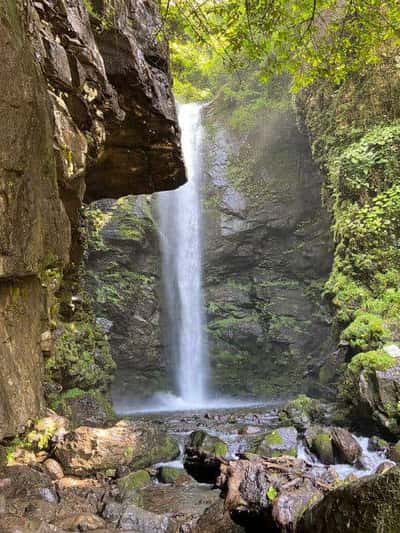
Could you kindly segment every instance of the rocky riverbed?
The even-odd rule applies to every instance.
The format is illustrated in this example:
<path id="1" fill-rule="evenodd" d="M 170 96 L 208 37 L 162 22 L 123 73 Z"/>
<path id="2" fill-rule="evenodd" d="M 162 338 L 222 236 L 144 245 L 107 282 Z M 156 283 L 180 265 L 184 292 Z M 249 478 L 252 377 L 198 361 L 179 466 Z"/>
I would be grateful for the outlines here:
<path id="1" fill-rule="evenodd" d="M 72 427 L 67 419 L 49 411 L 45 417 L 35 422 L 24 436 L 14 441 L 4 441 L 1 449 L 3 458 L 0 483 L 0 531 L 7 533 L 25 532 L 104 531 L 207 533 L 263 531 L 326 531 L 317 528 L 338 505 L 335 494 L 346 499 L 343 505 L 360 492 L 360 501 L 370 490 L 381 491 L 380 479 L 386 488 L 397 482 L 398 470 L 390 459 L 397 459 L 397 446 L 387 443 L 378 437 L 360 437 L 335 424 L 335 408 L 304 397 L 299 398 L 286 404 L 195 412 L 142 414 L 124 419 L 108 427 Z M 307 515 L 309 507 L 313 509 L 311 517 Z M 360 528 L 351 531 L 375 531 Z"/>

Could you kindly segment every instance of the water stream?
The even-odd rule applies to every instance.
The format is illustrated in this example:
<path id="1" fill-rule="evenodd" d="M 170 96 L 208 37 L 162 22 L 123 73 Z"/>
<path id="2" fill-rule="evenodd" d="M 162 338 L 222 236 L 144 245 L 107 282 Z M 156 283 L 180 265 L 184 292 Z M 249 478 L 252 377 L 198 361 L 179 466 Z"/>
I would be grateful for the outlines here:
<path id="1" fill-rule="evenodd" d="M 169 395 L 167 403 L 175 403 L 177 408 L 201 408 L 207 400 L 208 364 L 207 344 L 204 333 L 204 315 L 202 289 L 202 225 L 201 206 L 202 150 L 203 129 L 201 118 L 201 104 L 191 103 L 179 106 L 178 113 L 182 136 L 182 147 L 187 173 L 188 183 L 175 191 L 158 194 L 157 204 L 159 216 L 162 258 L 162 274 L 165 303 L 167 342 L 172 359 L 175 359 L 175 380 L 177 396 Z"/>

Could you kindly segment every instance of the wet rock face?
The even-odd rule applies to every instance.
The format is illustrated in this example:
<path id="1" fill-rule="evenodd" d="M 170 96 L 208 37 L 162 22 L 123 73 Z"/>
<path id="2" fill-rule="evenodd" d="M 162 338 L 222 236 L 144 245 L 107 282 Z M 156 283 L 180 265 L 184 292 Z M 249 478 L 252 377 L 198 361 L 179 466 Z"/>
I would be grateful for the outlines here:
<path id="1" fill-rule="evenodd" d="M 3 97 L 0 106 L 3 119 L 0 141 L 0 335 L 2 341 L 0 352 L 0 438 L 19 432 L 27 419 L 36 417 L 42 402 L 41 378 L 42 372 L 42 352 L 49 356 L 53 349 L 52 329 L 56 318 L 57 301 L 55 295 L 59 291 L 63 270 L 72 271 L 78 267 L 82 255 L 81 218 L 80 208 L 83 200 L 174 188 L 183 183 L 185 179 L 173 98 L 171 93 L 166 44 L 157 37 L 160 21 L 155 1 L 125 0 L 117 4 L 94 2 L 97 11 L 90 17 L 84 0 L 50 0 L 19 2 L 1 0 L 0 42 L 5 58 L 0 68 L 0 86 Z"/>
<path id="2" fill-rule="evenodd" d="M 329 274 L 331 262 L 331 246 L 328 217 L 321 205 L 320 191 L 323 177 L 313 163 L 306 136 L 299 132 L 292 112 L 273 112 L 261 117 L 254 131 L 242 137 L 230 131 L 216 109 L 206 116 L 207 182 L 205 186 L 206 204 L 206 259 L 205 278 L 211 360 L 216 389 L 233 394 L 273 395 L 282 390 L 303 391 L 318 381 L 318 362 L 324 354 L 329 352 L 329 316 L 321 303 L 321 287 Z"/>

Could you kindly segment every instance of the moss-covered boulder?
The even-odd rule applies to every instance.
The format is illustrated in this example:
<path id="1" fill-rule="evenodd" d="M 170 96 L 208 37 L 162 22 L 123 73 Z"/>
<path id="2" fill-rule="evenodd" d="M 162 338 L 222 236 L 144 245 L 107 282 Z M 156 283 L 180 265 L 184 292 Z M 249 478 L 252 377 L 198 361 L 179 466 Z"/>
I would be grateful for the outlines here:
<path id="1" fill-rule="evenodd" d="M 122 477 L 117 480 L 117 486 L 119 490 L 119 495 L 121 500 L 133 504 L 140 505 L 142 501 L 142 497 L 138 491 L 151 483 L 151 478 L 149 473 L 145 470 L 137 470 L 139 471 L 132 472 L 127 475 Z"/>
<path id="2" fill-rule="evenodd" d="M 141 435 L 140 444 L 136 451 L 133 459 L 130 464 L 130 468 L 135 469 L 145 468 L 156 463 L 168 461 L 175 459 L 180 455 L 180 449 L 177 440 L 170 436 L 161 428 L 147 424 L 146 426 L 141 426 L 140 431 Z"/>
<path id="3" fill-rule="evenodd" d="M 157 479 L 162 483 L 169 484 L 173 484 L 181 482 L 190 480 L 190 477 L 186 473 L 184 469 L 170 466 L 161 466 L 157 472 Z"/>
<path id="4" fill-rule="evenodd" d="M 323 499 L 305 512 L 298 526 L 299 533 L 342 533 L 346 531 L 353 533 L 370 533 L 375 532 L 398 533 L 400 521 L 400 468 L 392 468 L 384 474 L 369 476 L 341 486 L 328 493 Z"/>
<path id="5" fill-rule="evenodd" d="M 399 464 L 400 462 L 400 441 L 399 441 L 393 445 L 390 449 L 389 454 L 389 458 L 393 461 Z"/>
<path id="6" fill-rule="evenodd" d="M 329 428 L 324 428 L 320 426 L 312 426 L 306 431 L 305 436 L 305 440 L 308 447 L 311 452 L 315 454 L 320 461 L 324 464 L 330 465 L 335 463 L 334 452 L 332 441 L 332 437 Z"/>
<path id="7" fill-rule="evenodd" d="M 303 430 L 313 423 L 319 422 L 323 416 L 321 404 L 319 400 L 313 399 L 303 394 L 286 403 L 284 407 L 280 410 L 279 415 L 280 420 L 284 423 L 289 423 L 296 427 L 299 430 Z"/>
<path id="8" fill-rule="evenodd" d="M 388 432 L 395 436 L 400 436 L 400 360 L 389 353 L 386 349 L 357 354 L 351 361 L 346 370 L 341 387 L 341 395 L 348 407 L 351 415 L 357 423 L 367 427 L 367 429 L 375 431 Z"/>
<path id="9" fill-rule="evenodd" d="M 202 430 L 198 430 L 191 433 L 189 440 L 185 448 L 185 452 L 184 465 L 186 470 L 198 481 L 203 482 L 214 483 L 219 473 L 221 461 L 228 455 L 229 451 L 228 445 L 223 441 L 217 437 L 213 436 Z"/>
<path id="10" fill-rule="evenodd" d="M 257 445 L 255 450 L 257 454 L 266 457 L 277 457 L 286 455 L 296 457 L 297 455 L 297 439 L 298 435 L 297 430 L 293 427 L 283 427 L 268 433 L 262 438 L 261 442 Z"/>

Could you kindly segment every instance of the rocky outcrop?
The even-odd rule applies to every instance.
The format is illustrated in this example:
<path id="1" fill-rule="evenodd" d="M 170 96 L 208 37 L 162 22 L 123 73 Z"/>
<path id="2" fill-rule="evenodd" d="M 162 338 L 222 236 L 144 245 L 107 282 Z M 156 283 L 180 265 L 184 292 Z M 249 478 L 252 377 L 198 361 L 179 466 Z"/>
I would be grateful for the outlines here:
<path id="1" fill-rule="evenodd" d="M 272 396 L 279 392 L 307 390 L 308 385 L 319 378 L 315 370 L 323 354 L 329 351 L 329 315 L 323 307 L 320 291 L 331 267 L 331 248 L 328 217 L 321 205 L 320 191 L 323 178 L 313 162 L 306 137 L 298 130 L 294 114 L 290 111 L 270 111 L 267 106 L 253 126 L 236 131 L 230 126 L 229 117 L 220 112 L 216 102 L 206 112 L 207 180 L 205 184 L 206 222 L 206 257 L 205 280 L 207 292 L 209 341 L 215 388 L 228 393 Z"/>
<path id="2" fill-rule="evenodd" d="M 54 347 L 54 329 L 57 319 L 58 304 L 55 294 L 60 288 L 63 272 L 75 270 L 80 260 L 82 247 L 80 209 L 84 198 L 89 199 L 174 188 L 185 181 L 173 98 L 171 93 L 166 44 L 158 35 L 160 21 L 155 2 L 136 0 L 109 3 L 95 9 L 91 2 L 54 0 L 21 3 L 1 0 L 1 45 L 4 55 L 1 80 L 3 129 L 0 134 L 0 335 L 1 339 L 0 408 L 0 438 L 21 430 L 26 420 L 37 415 L 42 404 L 42 354 L 51 355 Z M 61 303 L 65 310 L 75 306 L 67 292 Z"/>
<path id="3" fill-rule="evenodd" d="M 88 210 L 89 240 L 85 279 L 87 288 L 95 300 L 94 308 L 97 316 L 97 321 L 109 338 L 112 355 L 117 365 L 113 387 L 113 399 L 117 408 L 123 410 L 135 399 L 140 400 L 162 389 L 168 389 L 170 369 L 163 357 L 160 335 L 160 304 L 159 285 L 161 260 L 159 253 L 158 237 L 153 218 L 150 198 L 145 196 L 134 197 L 130 196 L 115 201 L 106 200 L 93 203 Z"/>

